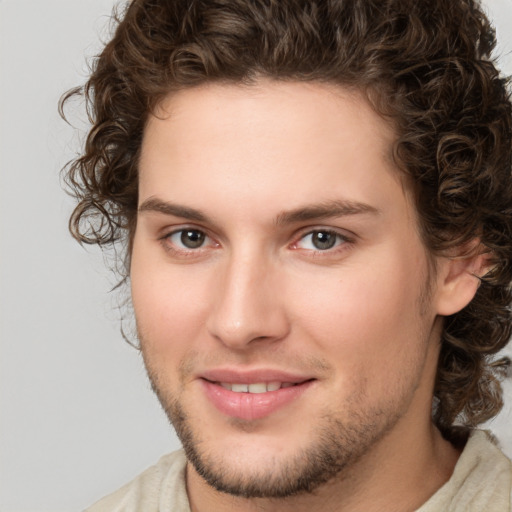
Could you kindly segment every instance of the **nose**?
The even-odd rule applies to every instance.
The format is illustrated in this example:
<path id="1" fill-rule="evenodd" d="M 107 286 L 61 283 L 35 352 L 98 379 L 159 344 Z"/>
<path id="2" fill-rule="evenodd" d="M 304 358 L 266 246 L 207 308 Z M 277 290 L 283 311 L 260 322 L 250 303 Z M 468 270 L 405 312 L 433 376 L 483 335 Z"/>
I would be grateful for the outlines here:
<path id="1" fill-rule="evenodd" d="M 230 348 L 236 350 L 244 350 L 256 343 L 272 343 L 285 338 L 289 330 L 289 324 L 286 313 L 282 282 L 279 278 L 279 270 L 269 261 L 255 255 L 243 257 L 232 257 L 229 261 L 225 262 L 223 267 L 216 277 L 217 289 L 212 295 L 213 302 L 207 322 L 207 327 L 210 334 Z"/>

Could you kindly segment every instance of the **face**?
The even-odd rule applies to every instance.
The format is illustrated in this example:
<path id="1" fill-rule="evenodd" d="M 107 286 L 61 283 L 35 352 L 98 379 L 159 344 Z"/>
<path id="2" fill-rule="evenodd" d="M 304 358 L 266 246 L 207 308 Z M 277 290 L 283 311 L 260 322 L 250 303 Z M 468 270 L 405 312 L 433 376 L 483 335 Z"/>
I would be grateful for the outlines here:
<path id="1" fill-rule="evenodd" d="M 131 276 L 133 301 L 144 360 L 155 391 L 184 444 L 193 470 L 215 488 L 242 496 L 281 497 L 312 489 L 338 473 L 347 471 L 399 428 L 411 428 L 418 415 L 429 416 L 438 342 L 434 335 L 436 287 L 418 231 L 413 204 L 389 158 L 394 132 L 359 95 L 331 85 L 263 82 L 253 86 L 210 85 L 180 92 L 166 99 L 146 126 L 141 154 L 139 211 L 133 245 Z"/>

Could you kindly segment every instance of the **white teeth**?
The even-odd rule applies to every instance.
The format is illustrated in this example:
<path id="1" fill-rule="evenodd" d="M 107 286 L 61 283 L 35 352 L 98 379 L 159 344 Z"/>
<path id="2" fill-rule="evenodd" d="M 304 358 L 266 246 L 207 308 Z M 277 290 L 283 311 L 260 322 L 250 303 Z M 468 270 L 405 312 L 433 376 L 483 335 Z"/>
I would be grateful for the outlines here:
<path id="1" fill-rule="evenodd" d="M 248 392 L 249 390 L 249 385 L 245 384 L 232 384 L 232 391 L 237 392 Z"/>
<path id="2" fill-rule="evenodd" d="M 267 392 L 267 385 L 264 383 L 256 383 L 254 384 L 250 384 L 248 387 L 248 391 L 251 393 L 263 393 Z"/>
<path id="3" fill-rule="evenodd" d="M 281 387 L 281 383 L 279 382 L 271 382 L 267 384 L 267 390 L 270 391 L 276 391 L 280 389 Z"/>
<path id="4" fill-rule="evenodd" d="M 254 383 L 248 384 L 234 383 L 220 382 L 220 386 L 226 389 L 234 392 L 251 393 L 264 393 L 268 391 L 276 391 L 282 388 L 290 387 L 294 385 L 293 383 L 269 382 L 270 383 Z"/>

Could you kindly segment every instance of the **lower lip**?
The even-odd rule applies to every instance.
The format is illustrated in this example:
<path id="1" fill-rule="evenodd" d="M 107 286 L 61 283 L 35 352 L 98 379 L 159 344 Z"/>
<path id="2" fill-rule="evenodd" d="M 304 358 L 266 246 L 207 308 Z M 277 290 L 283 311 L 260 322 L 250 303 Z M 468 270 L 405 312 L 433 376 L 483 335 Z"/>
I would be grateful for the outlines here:
<path id="1" fill-rule="evenodd" d="M 203 387 L 208 398 L 219 411 L 228 416 L 245 420 L 255 420 L 263 418 L 290 404 L 296 400 L 312 385 L 313 381 L 309 381 L 289 387 L 263 393 L 234 392 L 224 388 L 218 384 L 206 380 L 202 380 Z"/>

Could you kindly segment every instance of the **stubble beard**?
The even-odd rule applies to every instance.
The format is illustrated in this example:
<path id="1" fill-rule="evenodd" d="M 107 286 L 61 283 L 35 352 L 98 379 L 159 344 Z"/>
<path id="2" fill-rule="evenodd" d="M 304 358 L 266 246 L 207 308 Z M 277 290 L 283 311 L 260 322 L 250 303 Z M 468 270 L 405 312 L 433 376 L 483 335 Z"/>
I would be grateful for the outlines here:
<path id="1" fill-rule="evenodd" d="M 177 434 L 183 446 L 188 461 L 199 475 L 212 487 L 218 491 L 238 497 L 280 499 L 311 492 L 335 478 L 350 478 L 354 465 L 380 441 L 394 426 L 406 411 L 408 403 L 390 400 L 378 408 L 367 409 L 364 413 L 358 410 L 358 403 L 363 397 L 354 397 L 349 412 L 344 414 L 345 421 L 337 417 L 335 412 L 327 412 L 319 419 L 318 424 L 306 445 L 297 449 L 297 453 L 285 459 L 277 459 L 269 460 L 266 466 L 257 470 L 250 468 L 244 473 L 240 468 L 230 468 L 229 458 L 205 445 L 179 399 L 166 396 L 158 382 L 159 378 L 148 369 L 148 374 L 152 387 Z"/>
<path id="2" fill-rule="evenodd" d="M 425 360 L 418 351 L 404 366 L 410 370 L 408 377 L 404 375 L 390 392 L 388 400 L 375 404 L 369 403 L 363 382 L 359 391 L 348 400 L 341 415 L 337 410 L 328 409 L 320 416 L 314 429 L 304 446 L 297 448 L 296 453 L 285 460 L 274 458 L 262 469 L 248 468 L 245 473 L 239 468 L 230 467 L 229 458 L 207 446 L 194 426 L 194 421 L 187 413 L 178 393 L 174 396 L 167 392 L 157 371 L 152 368 L 144 351 L 145 343 L 139 332 L 142 353 L 151 385 L 182 444 L 188 461 L 199 475 L 212 487 L 218 491 L 242 498 L 257 498 L 280 499 L 311 492 L 336 478 L 348 480 L 353 476 L 355 466 L 386 436 L 406 413 L 420 384 L 420 378 Z M 426 315 L 433 290 L 432 286 L 435 269 L 430 267 L 418 298 L 419 317 Z M 432 326 L 424 330 L 420 329 L 418 342 L 426 351 L 432 334 Z M 240 430 L 251 429 L 240 420 Z"/>

